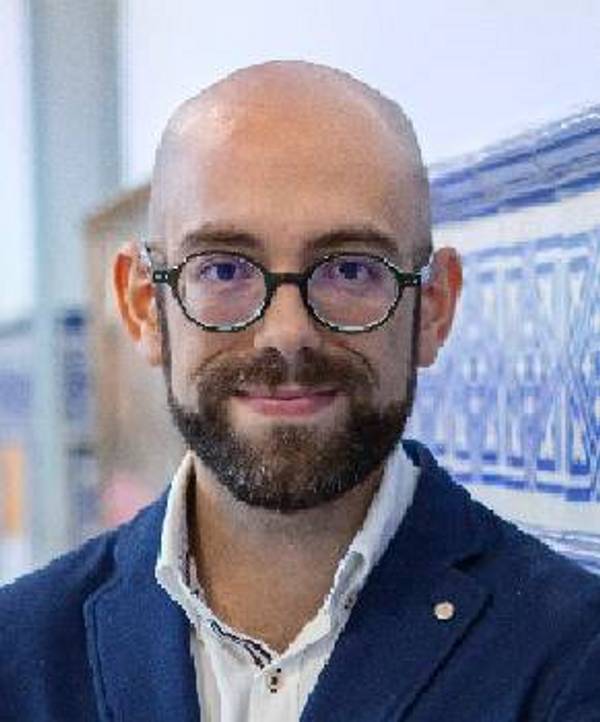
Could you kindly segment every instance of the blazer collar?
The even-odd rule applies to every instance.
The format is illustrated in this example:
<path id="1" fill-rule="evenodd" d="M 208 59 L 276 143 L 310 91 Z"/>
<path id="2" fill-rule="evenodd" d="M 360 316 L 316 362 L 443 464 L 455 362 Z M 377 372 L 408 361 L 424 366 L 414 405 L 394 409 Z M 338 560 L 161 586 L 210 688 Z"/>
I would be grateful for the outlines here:
<path id="1" fill-rule="evenodd" d="M 488 592 L 458 568 L 460 562 L 479 554 L 490 541 L 491 529 L 463 489 L 454 484 L 420 443 L 405 441 L 404 448 L 421 470 L 414 501 L 379 564 L 374 568 L 303 712 L 302 722 L 321 722 L 351 719 L 356 722 L 398 719 L 482 612 Z M 190 652 L 190 625 L 184 613 L 157 583 L 154 574 L 168 491 L 120 531 L 115 551 L 115 574 L 89 597 L 84 606 L 89 656 L 102 720 L 126 719 L 130 722 L 157 722 L 167 719 L 195 722 L 200 718 L 194 667 Z M 435 604 L 450 601 L 455 611 L 453 618 L 442 622 L 435 616 Z"/>

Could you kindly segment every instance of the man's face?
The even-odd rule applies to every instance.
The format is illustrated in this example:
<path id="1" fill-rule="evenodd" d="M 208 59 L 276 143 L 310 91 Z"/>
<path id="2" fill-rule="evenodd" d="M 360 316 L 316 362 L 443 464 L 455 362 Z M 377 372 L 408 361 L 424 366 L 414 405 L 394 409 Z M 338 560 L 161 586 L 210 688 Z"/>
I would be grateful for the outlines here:
<path id="1" fill-rule="evenodd" d="M 251 504 L 286 512 L 315 506 L 344 493 L 376 471 L 399 439 L 411 409 L 416 379 L 417 290 L 405 290 L 396 312 L 384 326 L 372 332 L 352 335 L 329 330 L 310 318 L 295 285 L 281 285 L 264 317 L 243 331 L 232 333 L 208 332 L 190 322 L 168 293 L 162 308 L 163 351 L 170 406 L 175 422 L 189 445 L 235 497 Z M 409 271 L 417 237 L 416 191 L 408 157 L 397 138 L 360 113 L 346 116 L 326 109 L 313 113 L 282 109 L 268 113 L 249 108 L 236 111 L 214 111 L 192 132 L 183 132 L 163 178 L 161 226 L 170 266 L 195 250 L 227 250 L 244 252 L 274 272 L 298 272 L 329 252 L 364 251 L 382 255 Z M 392 240 L 392 248 L 382 247 L 373 234 Z M 344 239 L 331 240 L 338 231 L 345 231 Z"/>

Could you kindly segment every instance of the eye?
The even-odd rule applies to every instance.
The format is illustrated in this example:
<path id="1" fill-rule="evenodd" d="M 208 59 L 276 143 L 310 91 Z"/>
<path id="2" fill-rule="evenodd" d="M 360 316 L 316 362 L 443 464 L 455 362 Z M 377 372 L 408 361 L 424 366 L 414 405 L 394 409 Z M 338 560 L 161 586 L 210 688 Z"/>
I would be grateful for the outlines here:
<path id="1" fill-rule="evenodd" d="M 191 259 L 187 270 L 188 282 L 195 283 L 228 283 L 241 281 L 256 277 L 259 272 L 255 266 L 244 258 L 233 256 L 202 256 Z"/>
<path id="2" fill-rule="evenodd" d="M 366 275 L 368 275 L 368 270 L 364 264 L 356 261 L 340 261 L 337 266 L 336 272 L 345 280 L 361 280 Z"/>
<path id="3" fill-rule="evenodd" d="M 205 265 L 202 272 L 202 277 L 213 280 L 228 281 L 233 279 L 239 271 L 239 267 L 233 262 L 217 262 Z"/>
<path id="4" fill-rule="evenodd" d="M 342 257 L 326 261 L 317 267 L 315 274 L 315 281 L 325 281 L 331 283 L 354 285 L 359 285 L 372 283 L 380 280 L 385 269 L 378 260 L 366 257 Z"/>

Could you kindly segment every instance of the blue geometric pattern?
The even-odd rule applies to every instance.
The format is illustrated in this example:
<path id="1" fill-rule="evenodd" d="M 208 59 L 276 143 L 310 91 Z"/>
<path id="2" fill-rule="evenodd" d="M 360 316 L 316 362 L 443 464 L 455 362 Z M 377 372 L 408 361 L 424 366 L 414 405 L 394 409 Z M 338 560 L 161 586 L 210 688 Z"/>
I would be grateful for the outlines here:
<path id="1" fill-rule="evenodd" d="M 597 188 L 600 184 L 600 105 L 572 116 L 507 140 L 466 157 L 435 168 L 432 174 L 432 211 L 435 224 L 478 218 L 554 202 Z"/>
<path id="2" fill-rule="evenodd" d="M 453 331 L 435 367 L 421 372 L 411 432 L 432 446 L 435 452 L 462 483 L 478 482 L 552 494 L 562 494 L 567 500 L 590 501 L 600 499 L 600 228 L 589 233 L 543 239 L 464 254 L 464 290 Z"/>

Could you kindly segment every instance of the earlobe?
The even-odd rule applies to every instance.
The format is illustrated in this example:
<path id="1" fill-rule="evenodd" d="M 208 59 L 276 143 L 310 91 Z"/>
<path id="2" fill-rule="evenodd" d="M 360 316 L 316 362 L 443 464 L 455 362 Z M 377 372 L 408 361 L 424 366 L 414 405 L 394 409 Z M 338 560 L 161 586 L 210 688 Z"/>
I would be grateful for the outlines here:
<path id="1" fill-rule="evenodd" d="M 454 248 L 444 248 L 436 251 L 432 262 L 433 272 L 430 281 L 421 288 L 421 309 L 418 357 L 418 365 L 422 367 L 431 366 L 435 361 L 439 351 L 445 342 L 450 332 L 462 286 L 462 269 L 460 257 Z"/>
<path id="2" fill-rule="evenodd" d="M 155 292 L 148 271 L 142 264 L 136 244 L 130 241 L 119 249 L 113 263 L 113 286 L 119 312 L 124 325 L 130 337 L 135 343 L 137 348 L 151 365 L 158 365 L 162 362 L 160 328 L 156 305 Z"/>

